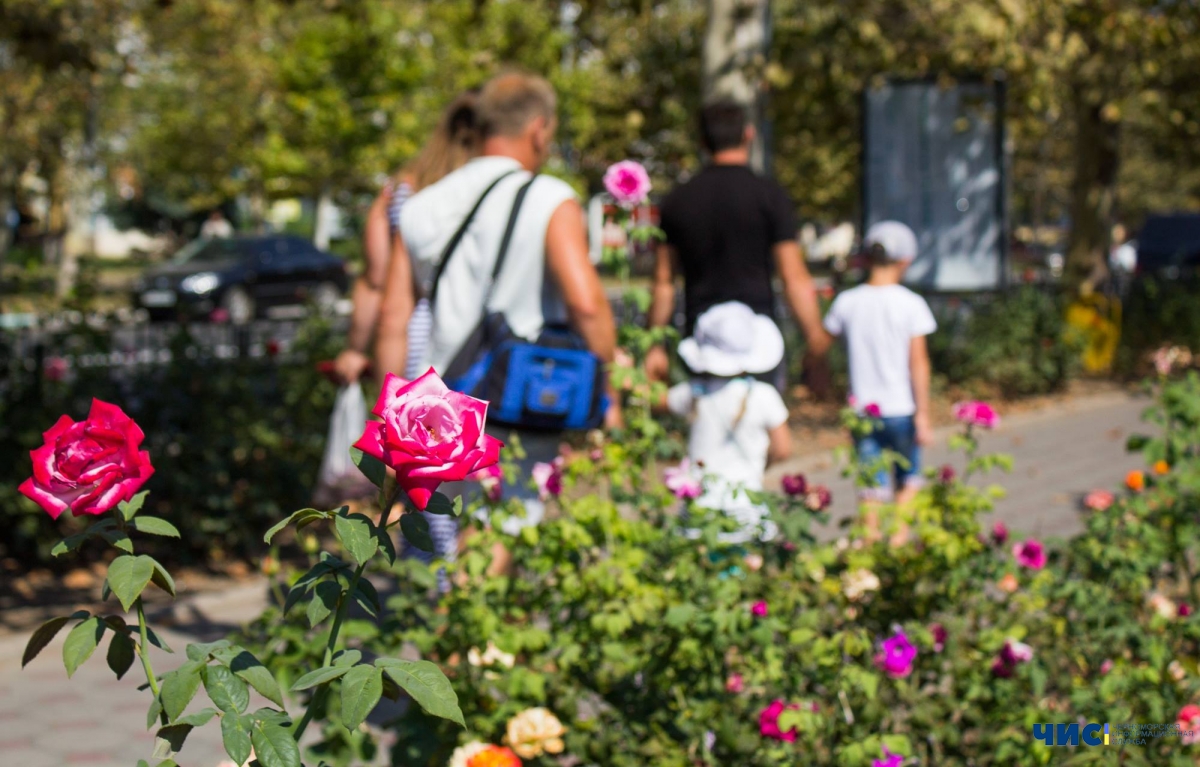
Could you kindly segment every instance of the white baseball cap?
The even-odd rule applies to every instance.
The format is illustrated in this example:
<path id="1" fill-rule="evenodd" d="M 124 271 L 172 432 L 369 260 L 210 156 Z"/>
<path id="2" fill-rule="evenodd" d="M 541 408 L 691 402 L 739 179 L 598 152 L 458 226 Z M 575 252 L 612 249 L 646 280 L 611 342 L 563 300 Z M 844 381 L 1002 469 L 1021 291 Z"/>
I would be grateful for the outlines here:
<path id="1" fill-rule="evenodd" d="M 876 223 L 869 228 L 863 240 L 864 251 L 878 245 L 885 253 L 888 261 L 895 262 L 913 261 L 916 257 L 918 252 L 918 245 L 916 236 L 910 227 L 898 221 L 890 220 Z"/>
<path id="2" fill-rule="evenodd" d="M 784 355 L 783 337 L 774 321 L 765 315 L 757 314 L 748 306 L 739 302 L 727 302 L 710 307 L 696 321 L 693 335 L 681 341 L 677 352 L 692 372 L 725 377 L 769 372 L 778 366 Z"/>

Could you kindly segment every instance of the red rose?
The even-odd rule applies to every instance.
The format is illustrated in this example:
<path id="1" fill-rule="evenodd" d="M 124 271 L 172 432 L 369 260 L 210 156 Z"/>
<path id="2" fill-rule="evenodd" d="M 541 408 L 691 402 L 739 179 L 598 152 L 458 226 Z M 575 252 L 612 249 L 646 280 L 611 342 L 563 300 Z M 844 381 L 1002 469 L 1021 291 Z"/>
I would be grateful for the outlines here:
<path id="1" fill-rule="evenodd" d="M 68 508 L 76 515 L 84 514 L 99 515 L 132 498 L 153 473 L 148 452 L 139 450 L 144 435 L 141 429 L 117 406 L 94 399 L 87 420 L 77 423 L 65 415 L 44 435 L 45 445 L 31 452 L 34 475 L 19 486 L 20 492 L 36 502 L 55 519 Z"/>
<path id="2" fill-rule="evenodd" d="M 416 507 L 422 511 L 426 508 L 434 490 L 443 482 L 465 480 L 468 475 L 497 463 L 502 443 L 484 433 L 488 403 L 448 389 L 440 377 L 432 369 L 411 383 L 389 373 L 384 382 L 383 389 L 372 413 L 381 418 L 383 422 L 368 422 L 362 436 L 354 445 L 395 470 L 397 483 L 406 491 Z"/>

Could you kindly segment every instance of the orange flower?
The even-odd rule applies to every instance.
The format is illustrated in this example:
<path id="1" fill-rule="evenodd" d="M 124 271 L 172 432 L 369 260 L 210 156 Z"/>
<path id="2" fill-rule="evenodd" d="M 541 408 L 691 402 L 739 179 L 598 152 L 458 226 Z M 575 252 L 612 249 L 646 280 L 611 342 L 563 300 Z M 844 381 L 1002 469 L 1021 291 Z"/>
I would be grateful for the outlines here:
<path id="1" fill-rule="evenodd" d="M 1013 573 L 1006 573 L 997 584 L 998 588 L 1003 591 L 1010 594 L 1016 591 L 1019 587 L 1019 582 Z"/>
<path id="2" fill-rule="evenodd" d="M 1156 474 L 1161 476 L 1169 473 L 1171 466 L 1166 460 L 1158 460 L 1153 464 L 1153 469 Z"/>
<path id="3" fill-rule="evenodd" d="M 1126 475 L 1125 482 L 1126 486 L 1131 490 L 1135 492 L 1141 492 L 1145 487 L 1145 474 L 1140 470 L 1132 470 Z"/>
<path id="4" fill-rule="evenodd" d="M 467 762 L 467 767 L 521 767 L 521 761 L 512 750 L 506 747 L 490 745 L 473 756 Z"/>

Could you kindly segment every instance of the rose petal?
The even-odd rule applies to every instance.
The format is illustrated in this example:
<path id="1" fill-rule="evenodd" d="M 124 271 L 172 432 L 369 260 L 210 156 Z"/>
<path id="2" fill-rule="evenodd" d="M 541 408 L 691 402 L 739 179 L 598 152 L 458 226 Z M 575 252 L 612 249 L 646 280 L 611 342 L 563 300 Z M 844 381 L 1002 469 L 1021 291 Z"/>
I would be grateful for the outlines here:
<path id="1" fill-rule="evenodd" d="M 55 495 L 45 491 L 42 487 L 35 483 L 34 478 L 27 479 L 18 487 L 18 491 L 36 503 L 50 515 L 52 519 L 56 519 L 70 506 Z"/>
<path id="2" fill-rule="evenodd" d="M 363 433 L 353 446 L 359 449 L 364 453 L 380 460 L 384 460 L 384 427 L 382 423 L 372 421 L 367 423 Z"/>

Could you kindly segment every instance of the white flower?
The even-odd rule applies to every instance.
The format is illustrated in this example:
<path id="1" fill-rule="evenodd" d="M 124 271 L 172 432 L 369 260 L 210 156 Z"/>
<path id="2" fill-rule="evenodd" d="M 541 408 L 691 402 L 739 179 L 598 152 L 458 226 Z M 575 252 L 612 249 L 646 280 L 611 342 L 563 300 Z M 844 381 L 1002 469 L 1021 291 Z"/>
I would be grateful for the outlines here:
<path id="1" fill-rule="evenodd" d="M 1160 593 L 1155 592 L 1148 598 L 1148 606 L 1156 612 L 1160 616 L 1166 618 L 1175 618 L 1178 612 L 1178 608 L 1174 602 Z"/>
<path id="2" fill-rule="evenodd" d="M 856 570 L 844 572 L 841 577 L 843 592 L 849 601 L 859 601 L 866 593 L 878 590 L 880 586 L 880 581 L 874 573 L 866 569 L 861 568 Z"/>
<path id="3" fill-rule="evenodd" d="M 531 759 L 544 753 L 557 754 L 562 752 L 565 746 L 562 737 L 566 732 L 565 728 L 555 715 L 545 708 L 538 707 L 528 709 L 519 713 L 508 722 L 505 740 L 522 759 Z"/>
<path id="4" fill-rule="evenodd" d="M 498 664 L 511 669 L 515 663 L 515 656 L 500 649 L 490 639 L 485 650 L 481 655 L 477 648 L 471 648 L 468 652 L 468 663 L 473 666 L 490 666 Z"/>
<path id="5" fill-rule="evenodd" d="M 477 741 L 473 741 L 455 749 L 447 763 L 447 767 L 467 767 L 469 760 L 482 751 L 488 749 L 488 744 Z"/>

